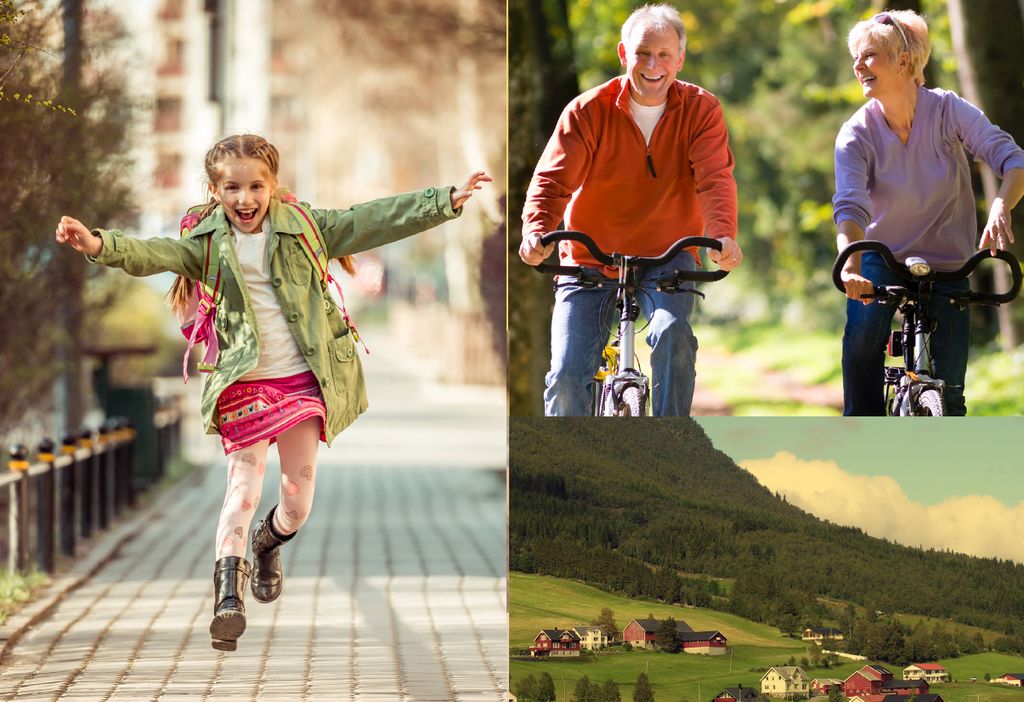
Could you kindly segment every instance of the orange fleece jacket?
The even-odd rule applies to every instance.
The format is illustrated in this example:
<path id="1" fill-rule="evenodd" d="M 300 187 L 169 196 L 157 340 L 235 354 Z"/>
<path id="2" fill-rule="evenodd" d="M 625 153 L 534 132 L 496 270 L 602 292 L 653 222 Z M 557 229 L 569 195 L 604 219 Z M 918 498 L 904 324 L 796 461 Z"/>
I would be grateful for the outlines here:
<path id="1" fill-rule="evenodd" d="M 732 173 L 734 165 L 722 108 L 716 97 L 700 87 L 677 80 L 670 89 L 665 110 L 647 144 L 629 109 L 628 80 L 623 75 L 578 96 L 565 108 L 539 162 L 529 186 L 523 213 L 524 234 L 542 234 L 557 229 L 564 216 L 565 228 L 587 232 L 604 251 L 643 256 L 659 255 L 680 237 L 695 235 L 736 238 L 737 229 L 737 190 Z M 583 245 L 573 242 L 560 242 L 560 259 L 564 265 L 598 265 Z"/>

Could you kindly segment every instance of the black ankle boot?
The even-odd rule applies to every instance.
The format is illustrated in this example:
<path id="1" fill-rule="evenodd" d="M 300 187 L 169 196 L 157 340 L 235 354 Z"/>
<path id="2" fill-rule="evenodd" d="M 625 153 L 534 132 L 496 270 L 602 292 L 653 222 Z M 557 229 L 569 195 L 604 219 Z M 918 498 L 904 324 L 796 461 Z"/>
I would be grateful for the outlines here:
<path id="1" fill-rule="evenodd" d="M 275 506 L 253 532 L 252 537 L 253 565 L 252 570 L 251 589 L 256 600 L 265 603 L 272 602 L 280 596 L 283 588 L 283 577 L 280 564 L 279 547 L 293 538 L 296 532 L 285 536 L 279 535 L 273 527 L 273 519 L 277 506 Z"/>
<path id="2" fill-rule="evenodd" d="M 242 557 L 230 556 L 216 560 L 214 579 L 215 593 L 215 612 L 210 627 L 213 648 L 224 651 L 236 651 L 237 641 L 244 631 L 246 624 L 243 598 L 250 569 L 248 562 Z"/>

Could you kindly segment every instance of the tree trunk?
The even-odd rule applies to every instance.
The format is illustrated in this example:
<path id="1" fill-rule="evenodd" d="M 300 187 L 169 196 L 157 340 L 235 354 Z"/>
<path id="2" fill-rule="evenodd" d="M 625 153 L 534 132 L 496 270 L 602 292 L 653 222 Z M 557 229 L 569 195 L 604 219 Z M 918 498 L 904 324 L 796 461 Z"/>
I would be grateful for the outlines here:
<path id="1" fill-rule="evenodd" d="M 540 414 L 545 375 L 550 356 L 549 325 L 552 296 L 550 279 L 539 275 L 521 262 L 517 253 L 521 235 L 520 219 L 527 189 L 533 170 L 563 108 L 579 91 L 565 2 L 561 0 L 509 0 L 509 201 L 508 214 L 509 268 L 509 408 L 512 415 Z"/>
<path id="2" fill-rule="evenodd" d="M 949 0 L 948 7 L 954 48 L 958 59 L 958 72 L 964 97 L 986 112 L 991 121 L 1010 133 L 1019 144 L 1024 136 L 1024 95 L 1020 89 L 1024 73 L 1024 22 L 1018 3 L 1024 0 L 993 0 L 983 3 L 973 3 L 968 13 L 963 0 Z M 1004 305 L 997 310 L 1002 347 L 1007 351 L 1017 347 L 1019 336 L 1010 308 Z M 995 176 L 985 164 L 979 164 L 987 205 L 995 197 L 998 187 Z M 1019 216 L 1014 223 L 1016 245 L 1010 246 L 1019 257 L 1024 250 L 1024 227 Z M 1010 282 L 1005 266 L 995 266 L 995 285 L 1000 290 L 1008 289 Z"/>
<path id="3" fill-rule="evenodd" d="M 454 312 L 461 313 L 480 312 L 483 308 L 480 274 L 483 238 L 501 218 L 497 196 L 493 190 L 485 190 L 475 194 L 472 216 L 464 216 L 448 230 L 445 251 L 445 263 L 449 292 L 449 302 Z M 460 177 L 483 168 L 493 175 L 498 175 L 495 164 L 490 163 L 483 126 L 487 123 L 484 112 L 482 89 L 485 85 L 480 76 L 481 70 L 487 71 L 490 66 L 480 66 L 478 61 L 464 57 L 457 61 L 457 78 L 454 93 L 459 129 Z M 468 46 L 473 44 L 472 29 L 479 25 L 481 15 L 480 0 L 457 0 L 458 44 Z M 481 225 L 482 218 L 487 224 Z"/>
<path id="4" fill-rule="evenodd" d="M 82 298 L 84 286 L 85 268 L 79 254 L 63 247 L 64 279 L 59 291 L 64 297 L 60 306 L 65 338 L 58 351 L 62 374 L 57 386 L 57 412 L 63 415 L 58 421 L 58 430 L 64 434 L 74 433 L 80 430 L 85 411 L 81 320 L 83 316 Z M 63 72 L 60 102 L 75 109 L 80 115 L 69 122 L 69 144 L 80 143 L 72 134 L 81 128 L 84 110 L 80 102 L 80 88 L 83 54 L 82 22 L 84 13 L 84 0 L 63 0 L 64 51 L 63 56 Z M 57 177 L 68 183 L 75 179 L 78 160 L 73 154 L 67 154 L 62 168 L 57 170 Z M 75 203 L 63 202 L 62 209 L 69 212 Z M 62 188 L 63 193 L 74 192 L 74 188 Z"/>

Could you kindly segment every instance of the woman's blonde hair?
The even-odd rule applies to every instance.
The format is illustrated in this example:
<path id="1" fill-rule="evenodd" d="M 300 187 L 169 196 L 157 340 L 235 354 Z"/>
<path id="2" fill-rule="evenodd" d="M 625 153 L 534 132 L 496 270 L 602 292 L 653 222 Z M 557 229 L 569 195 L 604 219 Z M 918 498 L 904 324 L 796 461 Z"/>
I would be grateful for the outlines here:
<path id="1" fill-rule="evenodd" d="M 219 166 L 227 158 L 253 158 L 263 162 L 276 182 L 279 169 L 279 151 L 263 137 L 252 134 L 231 135 L 216 143 L 207 153 L 204 160 L 204 168 L 209 185 L 216 186 L 220 176 Z M 178 276 L 168 293 L 171 308 L 179 317 L 187 311 L 192 296 L 194 282 L 182 276 Z M 218 204 L 212 195 L 198 215 L 196 225 L 212 213 Z M 351 275 L 355 272 L 353 256 L 346 256 L 338 259 L 344 269 Z M 272 198 L 279 199 L 279 195 L 276 191 Z"/>
<path id="2" fill-rule="evenodd" d="M 871 43 L 877 50 L 885 52 L 894 62 L 905 50 L 908 55 L 908 70 L 917 85 L 924 85 L 924 69 L 930 57 L 931 49 L 927 24 L 923 17 L 910 10 L 894 10 L 876 14 L 872 18 L 856 23 L 848 35 L 848 47 L 851 54 L 855 56 L 865 43 Z"/>

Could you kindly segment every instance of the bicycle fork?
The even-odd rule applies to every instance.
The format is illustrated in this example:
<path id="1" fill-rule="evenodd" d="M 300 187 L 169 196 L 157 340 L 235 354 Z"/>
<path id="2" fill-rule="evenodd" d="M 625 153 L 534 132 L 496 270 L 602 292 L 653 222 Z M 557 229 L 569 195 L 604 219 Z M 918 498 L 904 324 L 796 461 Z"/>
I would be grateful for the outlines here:
<path id="1" fill-rule="evenodd" d="M 619 311 L 619 321 L 617 337 L 614 342 L 606 347 L 603 353 L 604 364 L 595 376 L 594 413 L 599 416 L 619 415 L 623 402 L 623 392 L 629 388 L 637 388 L 642 398 L 642 406 L 646 407 L 649 395 L 649 379 L 632 366 L 635 358 L 635 323 L 639 316 L 639 306 L 635 301 L 631 291 L 635 282 L 625 280 L 625 272 L 629 267 L 624 260 L 619 263 L 619 289 L 623 291 L 616 301 L 616 306 Z"/>
<path id="2" fill-rule="evenodd" d="M 914 416 L 919 405 L 919 395 L 927 389 L 935 389 L 944 397 L 944 381 L 931 376 L 932 370 L 932 360 L 930 355 L 929 340 L 930 329 L 926 326 L 928 322 L 919 315 L 915 305 L 907 304 L 900 310 L 903 317 L 902 331 L 898 337 L 895 333 L 891 334 L 888 352 L 890 356 L 903 356 L 904 368 L 888 367 L 884 369 L 886 386 L 894 388 L 894 396 L 891 405 L 887 399 L 886 406 L 891 415 L 900 416 Z"/>

